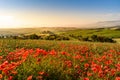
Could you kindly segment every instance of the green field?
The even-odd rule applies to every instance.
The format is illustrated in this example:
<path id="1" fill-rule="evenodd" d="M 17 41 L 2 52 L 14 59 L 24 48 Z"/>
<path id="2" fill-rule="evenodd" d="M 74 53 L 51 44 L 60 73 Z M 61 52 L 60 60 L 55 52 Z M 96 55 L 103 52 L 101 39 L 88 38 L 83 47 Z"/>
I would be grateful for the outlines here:
<path id="1" fill-rule="evenodd" d="M 97 35 L 109 37 L 114 38 L 120 38 L 120 29 L 115 27 L 107 28 L 103 28 L 89 29 L 84 29 L 69 27 L 43 27 L 39 28 L 28 28 L 14 29 L 1 29 L 0 32 L 1 35 L 6 34 L 6 35 L 10 35 L 15 34 L 13 35 L 18 34 L 16 35 L 25 34 L 25 35 L 28 34 L 26 35 L 31 34 L 35 34 L 42 35 L 40 34 L 44 31 L 48 31 L 52 32 L 56 34 L 59 34 L 68 36 L 72 34 L 78 36 L 76 35 L 86 36 Z"/>
<path id="2" fill-rule="evenodd" d="M 79 29 L 75 30 L 72 30 L 64 32 L 64 35 L 71 35 L 72 34 L 78 36 L 76 35 L 80 36 L 79 35 L 83 36 L 87 36 L 96 35 L 109 37 L 114 38 L 120 38 L 120 30 L 108 29 Z"/>

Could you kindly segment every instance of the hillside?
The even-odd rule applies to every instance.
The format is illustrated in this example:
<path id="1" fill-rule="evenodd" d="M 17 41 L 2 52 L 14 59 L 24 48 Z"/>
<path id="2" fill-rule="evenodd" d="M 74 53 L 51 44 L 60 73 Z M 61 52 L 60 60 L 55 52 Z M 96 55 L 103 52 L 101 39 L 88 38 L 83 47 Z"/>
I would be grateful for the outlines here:
<path id="1" fill-rule="evenodd" d="M 63 35 L 70 36 L 68 35 L 82 36 L 87 36 L 96 35 L 109 37 L 114 38 L 120 38 L 120 30 L 117 28 L 112 28 L 114 27 L 110 28 L 106 28 L 92 29 L 83 29 L 71 30 L 63 33 Z"/>
<path id="2" fill-rule="evenodd" d="M 84 29 L 73 27 L 75 28 L 69 27 L 48 27 L 34 28 L 28 28 L 14 29 L 0 29 L 0 35 L 18 35 L 22 34 L 26 35 L 33 34 L 38 34 L 39 35 L 43 33 L 44 32 L 48 32 L 46 31 L 53 33 L 61 35 L 70 36 L 70 35 L 81 36 L 89 36 L 94 35 L 98 35 L 102 36 L 100 35 L 113 38 L 120 38 L 120 26 L 114 26 L 116 27 L 102 28 L 97 28 L 91 29 L 93 28 L 89 29 Z"/>
<path id="3" fill-rule="evenodd" d="M 87 36 L 95 34 L 100 35 L 102 35 L 110 37 L 120 37 L 119 35 L 120 33 L 120 20 L 115 20 L 111 21 L 103 21 L 92 24 L 91 24 L 84 26 L 79 27 L 81 26 L 74 27 L 76 26 L 72 27 L 41 27 L 33 28 L 35 27 L 31 28 L 17 28 L 11 29 L 13 28 L 7 29 L 0 29 L 0 35 L 14 35 L 27 34 L 31 34 L 35 33 L 36 34 L 40 34 L 45 31 L 49 31 L 54 33 L 58 33 L 60 34 L 64 32 L 66 36 L 67 35 L 68 35 L 72 33 L 73 34 L 78 35 L 82 35 Z"/>
<path id="4" fill-rule="evenodd" d="M 31 33 L 39 34 L 44 31 L 49 31 L 57 33 L 55 32 L 63 32 L 64 31 L 75 30 L 79 28 L 67 27 L 41 27 L 39 28 L 25 28 L 11 29 L 0 29 L 0 35 L 13 35 L 17 34 L 15 35 L 24 34 L 33 34 Z"/>

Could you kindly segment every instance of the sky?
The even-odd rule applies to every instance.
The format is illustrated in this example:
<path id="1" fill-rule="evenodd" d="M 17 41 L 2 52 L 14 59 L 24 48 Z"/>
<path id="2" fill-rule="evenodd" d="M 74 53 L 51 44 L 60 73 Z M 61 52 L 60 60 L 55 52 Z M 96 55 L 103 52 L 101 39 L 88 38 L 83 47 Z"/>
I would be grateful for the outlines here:
<path id="1" fill-rule="evenodd" d="M 120 20 L 120 0 L 0 0 L 0 28 L 13 28 L 32 27 L 62 27 L 81 26 L 90 24 L 95 23 L 101 21 L 105 21 Z"/>

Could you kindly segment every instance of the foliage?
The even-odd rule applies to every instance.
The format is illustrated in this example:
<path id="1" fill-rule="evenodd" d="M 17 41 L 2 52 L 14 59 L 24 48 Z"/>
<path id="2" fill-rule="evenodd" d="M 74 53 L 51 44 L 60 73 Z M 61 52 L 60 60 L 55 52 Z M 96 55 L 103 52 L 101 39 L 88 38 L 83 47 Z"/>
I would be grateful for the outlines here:
<path id="1" fill-rule="evenodd" d="M 33 39 L 39 39 L 39 36 L 35 34 L 33 34 L 28 36 L 30 37 L 28 38 Z"/>
<path id="2" fill-rule="evenodd" d="M 69 37 L 64 36 L 60 35 L 57 35 L 53 34 L 55 35 L 50 35 L 46 37 L 46 40 L 69 40 Z"/>
<path id="3" fill-rule="evenodd" d="M 111 38 L 110 38 L 103 36 L 92 35 L 91 37 L 92 41 L 101 42 L 109 42 L 114 43 L 115 41 Z"/>

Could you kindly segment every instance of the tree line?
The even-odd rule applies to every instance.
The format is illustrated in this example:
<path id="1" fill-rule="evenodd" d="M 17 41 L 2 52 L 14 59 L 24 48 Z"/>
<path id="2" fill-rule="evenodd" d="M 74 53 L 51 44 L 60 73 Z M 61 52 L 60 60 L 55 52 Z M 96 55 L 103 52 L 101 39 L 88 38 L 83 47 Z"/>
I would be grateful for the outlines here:
<path id="1" fill-rule="evenodd" d="M 47 35 L 43 35 L 32 34 L 28 35 L 23 35 L 9 36 L 0 36 L 1 39 L 5 38 L 16 39 L 33 39 L 46 40 L 71 40 L 71 38 L 78 39 L 76 40 L 83 41 L 96 42 L 107 42 L 113 43 L 117 42 L 115 41 L 111 38 L 104 36 L 93 35 L 91 36 L 84 36 L 78 35 L 80 36 L 72 35 L 67 36 L 63 35 L 53 34 Z"/>

